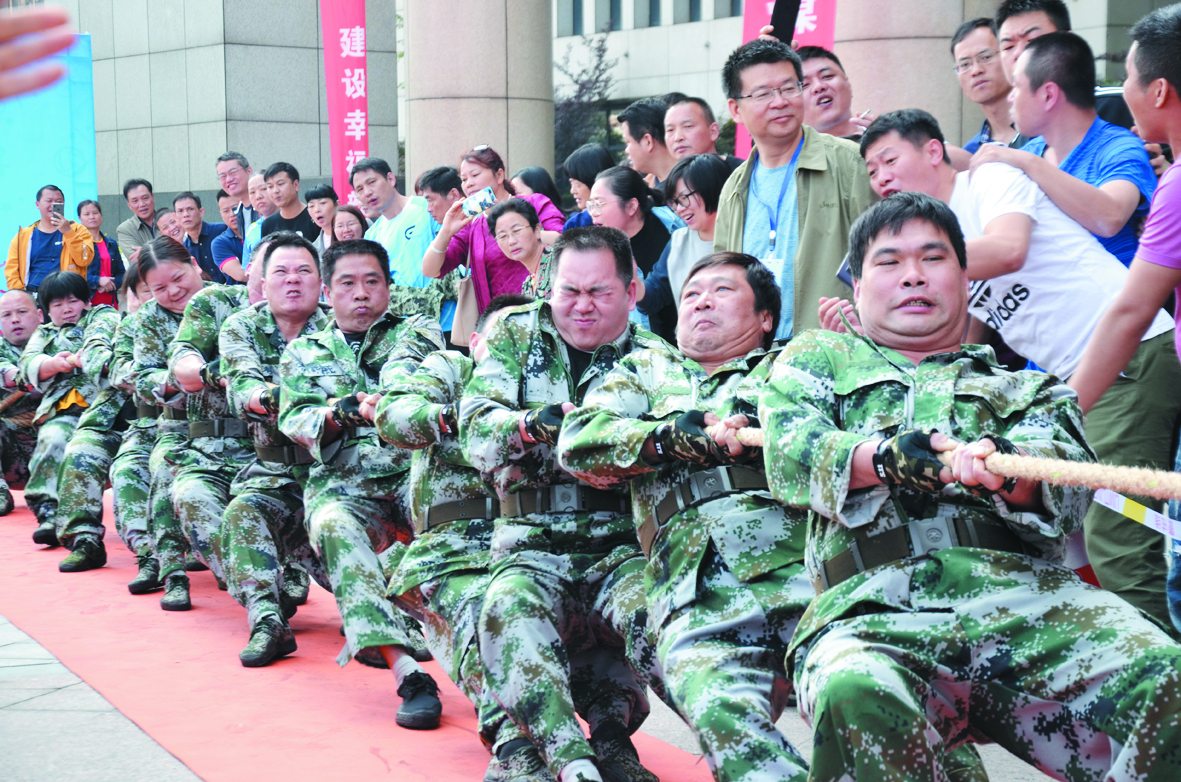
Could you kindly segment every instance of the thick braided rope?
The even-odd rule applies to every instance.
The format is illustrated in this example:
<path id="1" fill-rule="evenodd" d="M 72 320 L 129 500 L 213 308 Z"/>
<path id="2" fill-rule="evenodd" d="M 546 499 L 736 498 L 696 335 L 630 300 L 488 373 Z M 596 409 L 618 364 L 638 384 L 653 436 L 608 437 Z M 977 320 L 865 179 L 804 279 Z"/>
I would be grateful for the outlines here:
<path id="1" fill-rule="evenodd" d="M 3 400 L 0 400 L 0 412 L 6 409 L 25 396 L 26 392 L 22 390 L 18 390 L 9 393 Z"/>
<path id="2" fill-rule="evenodd" d="M 1001 476 L 1042 481 L 1062 485 L 1071 485 L 1110 489 L 1121 493 L 1148 496 L 1163 499 L 1181 499 L 1181 473 L 1138 468 L 1013 455 L 993 454 L 985 459 L 985 464 L 990 472 Z M 763 447 L 763 430 L 747 428 L 739 430 L 738 439 L 746 446 Z"/>

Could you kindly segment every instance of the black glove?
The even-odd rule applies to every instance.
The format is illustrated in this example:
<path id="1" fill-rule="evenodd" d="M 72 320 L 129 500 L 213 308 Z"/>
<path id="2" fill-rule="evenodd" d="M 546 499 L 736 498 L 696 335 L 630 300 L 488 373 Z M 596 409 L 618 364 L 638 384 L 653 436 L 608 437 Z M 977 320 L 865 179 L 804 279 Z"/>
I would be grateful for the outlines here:
<path id="1" fill-rule="evenodd" d="M 737 397 L 732 397 L 731 405 L 731 409 L 727 417 L 735 415 L 745 415 L 748 421 L 747 428 L 761 428 L 761 423 L 758 416 L 758 409 L 756 405 L 743 398 Z"/>
<path id="2" fill-rule="evenodd" d="M 526 415 L 524 421 L 525 429 L 530 439 L 534 442 L 547 444 L 551 446 L 556 445 L 565 414 L 561 404 L 554 404 L 530 410 Z"/>
<path id="3" fill-rule="evenodd" d="M 354 393 L 338 400 L 332 407 L 332 421 L 343 427 L 371 427 L 374 423 L 360 414 L 359 408 L 360 404 L 355 395 Z"/>
<path id="4" fill-rule="evenodd" d="M 263 391 L 260 397 L 260 403 L 267 414 L 273 415 L 278 413 L 280 404 L 281 388 L 278 386 L 270 387 Z"/>
<path id="5" fill-rule="evenodd" d="M 939 460 L 938 453 L 931 448 L 930 437 L 935 431 L 906 430 L 880 443 L 873 457 L 873 466 L 878 478 L 887 486 L 899 486 L 926 493 L 939 493 L 946 484 L 938 476 L 944 466 Z"/>
<path id="6" fill-rule="evenodd" d="M 440 427 L 443 434 L 454 437 L 457 435 L 458 427 L 457 412 L 455 404 L 448 404 L 442 408 L 439 415 Z"/>
<path id="7" fill-rule="evenodd" d="M 679 460 L 707 466 L 735 463 L 738 458 L 729 454 L 728 449 L 714 441 L 705 430 L 704 411 L 693 410 L 682 414 L 671 423 L 666 423 L 657 428 L 652 436 L 654 446 L 658 456 L 662 461 L 669 462 Z"/>
<path id="8" fill-rule="evenodd" d="M 223 388 L 220 382 L 222 378 L 220 371 L 220 356 L 204 364 L 200 370 L 200 376 L 205 386 L 213 390 L 221 391 Z"/>
<path id="9" fill-rule="evenodd" d="M 962 486 L 966 491 L 974 496 L 987 498 L 999 493 L 1010 493 L 1016 487 L 1017 479 L 1013 477 L 1008 477 L 997 491 L 992 491 L 981 485 L 971 486 Z M 996 435 L 989 434 L 980 439 L 989 439 L 995 444 L 997 453 L 1007 455 L 1016 455 L 1020 453 L 1017 447 L 1010 441 Z"/>

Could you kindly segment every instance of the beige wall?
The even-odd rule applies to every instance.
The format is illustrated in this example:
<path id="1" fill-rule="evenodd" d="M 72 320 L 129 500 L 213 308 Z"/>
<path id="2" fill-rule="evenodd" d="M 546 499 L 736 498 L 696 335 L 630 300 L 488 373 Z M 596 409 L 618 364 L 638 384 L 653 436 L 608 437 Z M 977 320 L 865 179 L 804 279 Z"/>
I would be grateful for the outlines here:
<path id="1" fill-rule="evenodd" d="M 407 0 L 405 5 L 406 173 L 411 182 L 425 170 L 440 165 L 457 165 L 461 155 L 476 145 L 488 144 L 503 156 L 510 173 L 525 166 L 538 165 L 553 168 L 553 44 L 550 0 Z"/>

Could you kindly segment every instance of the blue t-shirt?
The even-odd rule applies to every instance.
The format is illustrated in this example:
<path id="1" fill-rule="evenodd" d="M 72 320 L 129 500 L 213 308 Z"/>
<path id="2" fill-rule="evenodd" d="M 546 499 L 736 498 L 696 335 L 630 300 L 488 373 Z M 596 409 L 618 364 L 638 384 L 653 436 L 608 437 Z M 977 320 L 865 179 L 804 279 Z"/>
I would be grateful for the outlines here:
<path id="1" fill-rule="evenodd" d="M 1138 247 L 1137 226 L 1147 213 L 1158 182 L 1142 140 L 1127 130 L 1097 117 L 1082 140 L 1059 165 L 1060 169 L 1098 188 L 1111 180 L 1125 180 L 1133 183 L 1141 193 L 1141 201 L 1125 226 L 1112 237 L 1096 237 L 1103 246 L 1126 266 L 1130 265 Z M 1046 145 L 1044 138 L 1039 136 L 1028 143 L 1023 149 L 1036 155 L 1044 156 Z"/>
<path id="2" fill-rule="evenodd" d="M 184 238 L 183 244 L 197 261 L 198 265 L 209 277 L 212 282 L 220 284 L 241 284 L 223 273 L 214 260 L 212 246 L 214 239 L 227 230 L 227 226 L 223 223 L 209 223 L 203 221 L 201 231 L 196 243 L 187 234 Z"/>
<path id="3" fill-rule="evenodd" d="M 743 232 L 743 252 L 764 261 L 776 277 L 782 294 L 782 309 L 776 339 L 787 339 L 793 334 L 794 298 L 794 262 L 799 242 L 799 227 L 797 185 L 795 174 L 796 166 L 791 164 L 772 169 L 764 167 L 760 161 L 756 161 L 747 196 L 746 214 Z M 776 238 L 773 248 L 770 239 L 771 226 L 770 206 L 777 204 L 776 223 Z M 785 176 L 789 180 L 784 190 Z"/>
<path id="4" fill-rule="evenodd" d="M 38 287 L 49 274 L 61 270 L 61 260 L 63 235 L 59 230 L 52 233 L 44 233 L 39 228 L 33 227 L 27 274 L 26 287 Z"/>
<path id="5" fill-rule="evenodd" d="M 380 215 L 365 233 L 365 238 L 381 244 L 389 255 L 391 279 L 394 284 L 407 287 L 424 288 L 435 281 L 422 274 L 422 260 L 437 233 L 437 223 L 430 214 L 423 199 L 419 197 L 412 197 L 393 220 Z M 453 326 L 455 302 L 445 301 L 441 310 L 440 325 L 446 331 Z"/>
<path id="6" fill-rule="evenodd" d="M 243 253 L 243 240 L 230 230 L 225 230 L 212 241 L 211 249 L 214 262 L 220 269 L 226 260 L 233 258 L 241 261 Z"/>

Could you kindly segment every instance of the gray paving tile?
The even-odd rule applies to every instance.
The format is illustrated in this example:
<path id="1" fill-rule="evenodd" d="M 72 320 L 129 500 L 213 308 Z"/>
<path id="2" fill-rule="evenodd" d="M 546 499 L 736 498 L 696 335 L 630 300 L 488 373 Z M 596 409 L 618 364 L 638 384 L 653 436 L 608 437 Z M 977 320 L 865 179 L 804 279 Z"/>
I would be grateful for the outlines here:
<path id="1" fill-rule="evenodd" d="M 83 682 L 51 691 L 15 704 L 7 708 L 17 711 L 101 711 L 114 711 L 114 707 L 101 695 Z"/>
<path id="2" fill-rule="evenodd" d="M 54 689 L 78 683 L 82 680 L 58 662 L 36 661 L 30 664 L 0 667 L 0 689 Z"/>
<path id="3" fill-rule="evenodd" d="M 6 688 L 0 687 L 0 710 L 15 704 L 30 699 L 39 697 L 41 695 L 56 691 L 53 689 L 26 689 Z"/>
<path id="4" fill-rule="evenodd" d="M 0 666 L 6 665 L 11 660 L 33 660 L 50 661 L 55 660 L 54 656 L 34 641 L 30 640 L 15 640 L 9 643 L 0 644 Z"/>

